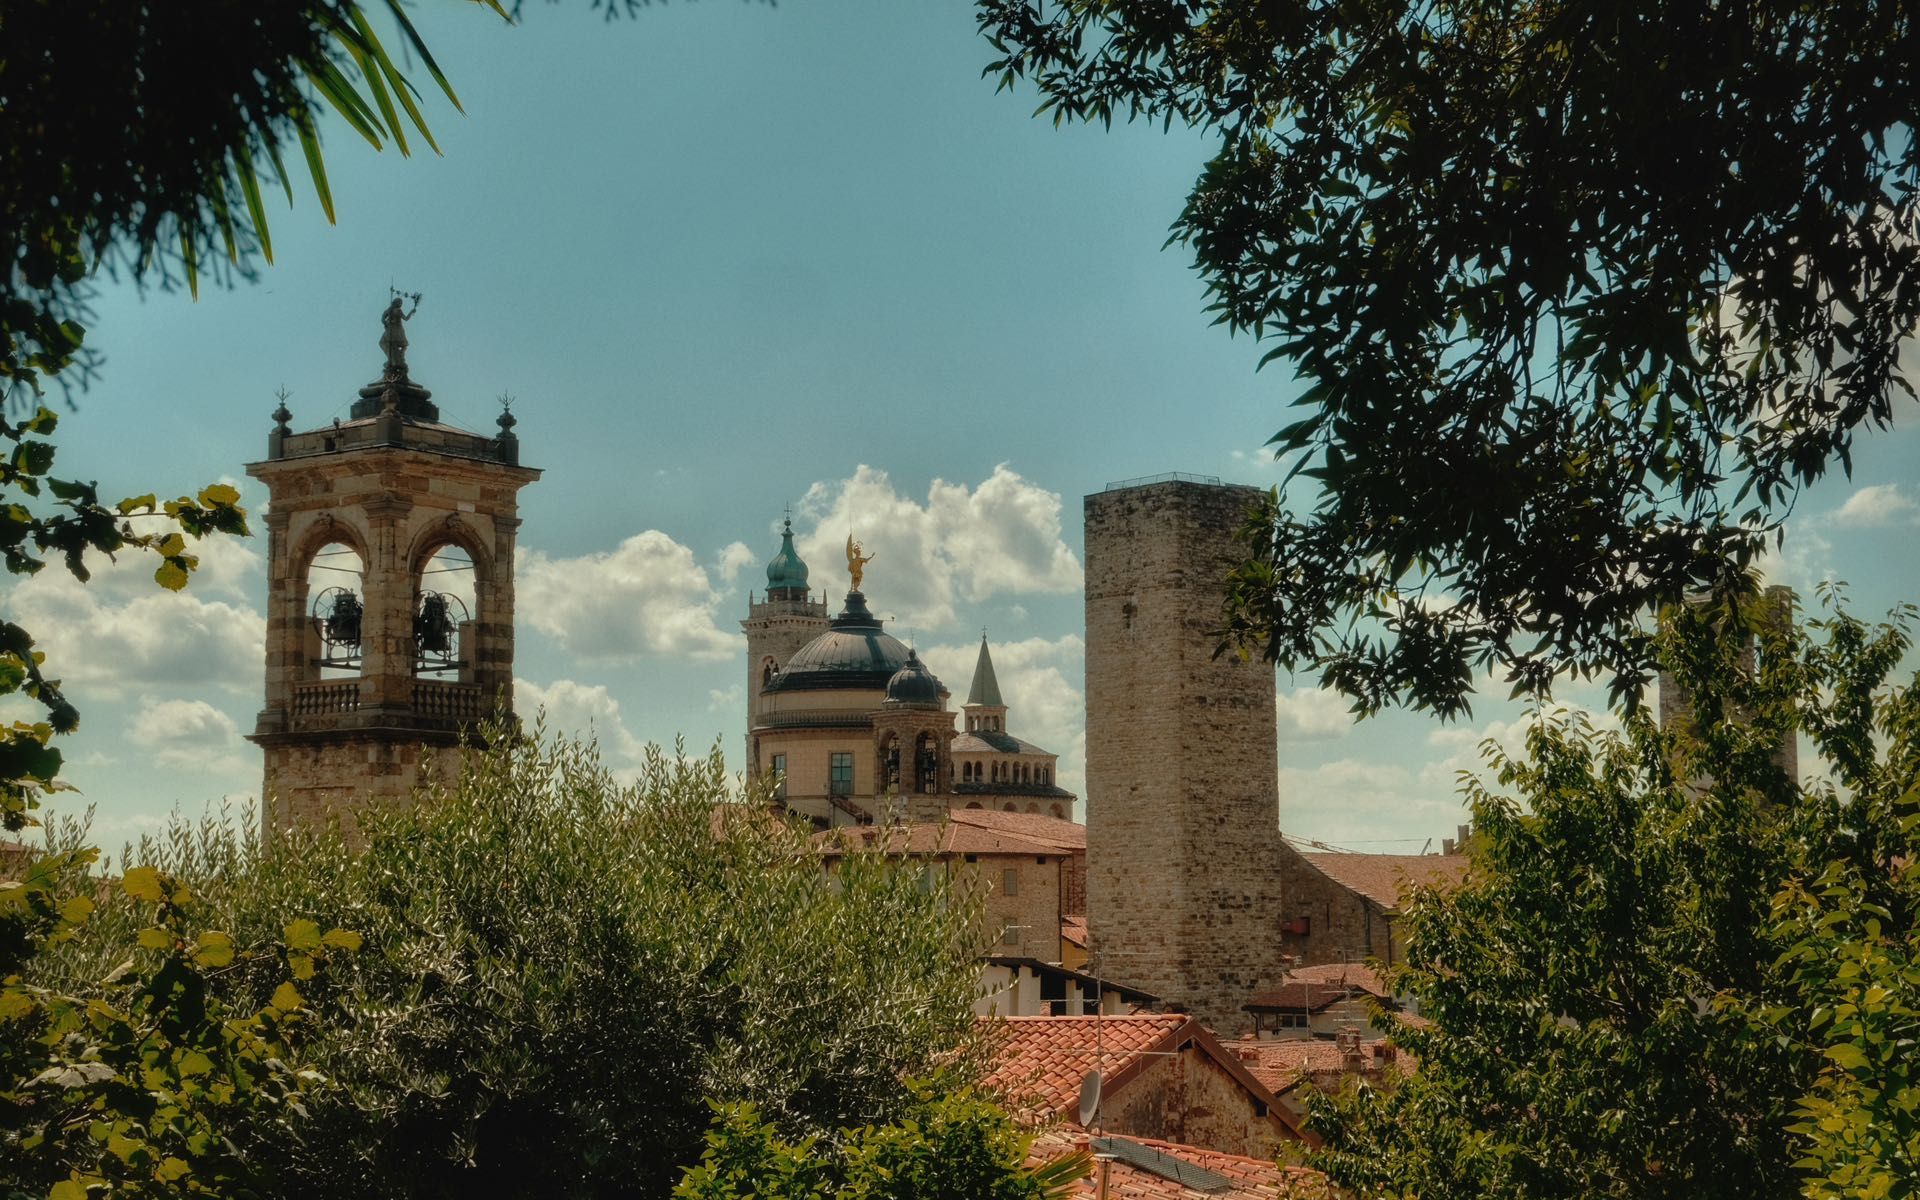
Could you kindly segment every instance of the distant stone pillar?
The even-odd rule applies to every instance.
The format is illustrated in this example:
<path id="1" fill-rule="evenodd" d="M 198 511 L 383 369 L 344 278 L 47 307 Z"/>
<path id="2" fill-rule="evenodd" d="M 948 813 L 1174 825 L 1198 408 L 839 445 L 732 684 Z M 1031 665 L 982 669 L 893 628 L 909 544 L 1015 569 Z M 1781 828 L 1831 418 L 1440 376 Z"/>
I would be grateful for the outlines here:
<path id="1" fill-rule="evenodd" d="M 1087 911 L 1093 972 L 1114 982 L 1140 988 L 1191 1011 L 1227 1037 L 1239 1033 L 1246 997 L 1281 974 L 1279 921 L 1283 915 L 1279 865 L 1275 675 L 1270 663 L 1213 656 L 1223 619 L 1224 581 L 1246 512 L 1263 495 L 1258 489 L 1175 479 L 1110 489 L 1085 499 L 1087 774 Z"/>

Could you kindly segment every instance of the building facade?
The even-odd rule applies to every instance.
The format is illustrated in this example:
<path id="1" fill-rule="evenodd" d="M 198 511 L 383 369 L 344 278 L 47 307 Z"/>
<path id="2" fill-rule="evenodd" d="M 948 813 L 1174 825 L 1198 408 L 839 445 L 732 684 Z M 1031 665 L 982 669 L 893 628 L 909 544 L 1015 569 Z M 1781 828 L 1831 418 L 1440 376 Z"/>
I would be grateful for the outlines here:
<path id="1" fill-rule="evenodd" d="M 790 521 L 768 570 L 765 599 L 749 598 L 749 616 L 741 622 L 748 642 L 747 759 L 750 776 L 765 783 L 784 810 L 825 827 L 906 821 L 935 822 L 954 809 L 973 808 L 1071 818 L 1074 795 L 1056 784 L 1057 755 L 1007 733 L 1008 708 L 1002 699 L 984 635 L 965 711 L 965 730 L 957 730 L 949 691 L 903 642 L 888 633 L 858 586 L 864 565 L 857 543 L 848 540 L 849 572 L 856 585 L 847 592 L 840 612 L 832 617 L 808 588 L 809 569 L 794 548 Z"/>

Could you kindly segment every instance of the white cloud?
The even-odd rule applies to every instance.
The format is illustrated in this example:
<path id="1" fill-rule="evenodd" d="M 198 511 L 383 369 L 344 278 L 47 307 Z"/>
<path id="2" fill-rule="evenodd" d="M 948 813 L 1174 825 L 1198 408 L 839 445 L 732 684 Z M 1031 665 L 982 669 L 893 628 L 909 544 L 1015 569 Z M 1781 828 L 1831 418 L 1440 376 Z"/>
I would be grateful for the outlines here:
<path id="1" fill-rule="evenodd" d="M 1789 527 L 1779 545 L 1769 542 L 1757 559 L 1754 567 L 1765 584 L 1791 586 L 1800 596 L 1811 596 L 1819 583 L 1838 579 L 1838 573 L 1831 541 L 1814 527 L 1811 521 Z"/>
<path id="2" fill-rule="evenodd" d="M 722 549 L 717 557 L 715 570 L 725 585 L 729 587 L 733 586 L 742 570 L 754 564 L 759 559 L 754 550 L 741 541 L 735 541 Z"/>
<path id="3" fill-rule="evenodd" d="M 1392 853 L 1418 853 L 1426 840 L 1450 836 L 1467 815 L 1463 803 L 1448 789 L 1435 789 L 1426 779 L 1401 765 L 1348 757 L 1310 767 L 1282 766 L 1279 772 L 1280 825 L 1290 835 L 1323 841 L 1333 846 Z"/>
<path id="4" fill-rule="evenodd" d="M 63 682 L 71 699 L 114 698 L 140 688 L 214 687 L 241 694 L 259 691 L 264 671 L 264 619 L 253 606 L 264 597 L 265 584 L 258 554 L 244 541 L 215 537 L 190 547 L 201 561 L 187 589 L 176 593 L 159 588 L 151 576 L 157 560 L 150 555 L 124 553 L 116 560 L 91 560 L 92 578 L 83 584 L 56 563 L 14 585 L 6 596 L 14 619 L 31 633 L 47 656 L 46 671 Z"/>
<path id="5" fill-rule="evenodd" d="M 1353 729 L 1354 715 L 1349 711 L 1351 702 L 1332 690 L 1315 687 L 1300 687 L 1287 691 L 1277 691 L 1276 701 L 1278 738 L 1282 743 L 1342 738 Z"/>
<path id="6" fill-rule="evenodd" d="M 1057 639 L 1035 638 L 991 644 L 990 651 L 1002 696 L 1008 707 L 1008 732 L 1059 755 L 1056 778 L 1059 785 L 1084 798 L 1086 744 L 1083 681 L 1085 645 L 1080 636 L 1068 634 Z M 970 687 L 978 652 L 978 642 L 968 644 L 933 646 L 922 651 L 927 664 L 954 695 L 953 706 L 959 709 Z"/>
<path id="7" fill-rule="evenodd" d="M 258 761 L 246 753 L 236 722 L 224 712 L 202 699 L 177 699 L 157 701 L 148 698 L 142 700 L 127 725 L 127 742 L 147 752 L 149 763 L 159 766 L 193 771 L 197 776 L 240 776 L 259 767 Z"/>
<path id="8" fill-rule="evenodd" d="M 801 513 L 814 527 L 799 537 L 799 549 L 812 570 L 812 582 L 835 599 L 845 579 L 844 543 L 850 532 L 874 558 L 862 587 L 879 613 L 895 615 L 896 623 L 931 629 L 951 629 L 957 622 L 956 600 L 976 602 L 1000 594 L 1066 594 L 1081 587 L 1080 563 L 1061 537 L 1061 496 L 1030 483 L 1003 463 L 976 488 L 935 479 L 924 505 L 896 492 L 886 472 L 862 464 L 848 480 L 815 483 L 801 501 Z"/>
<path id="9" fill-rule="evenodd" d="M 605 686 L 582 684 L 566 678 L 543 686 L 522 678 L 515 678 L 515 712 L 531 725 L 537 714 L 543 715 L 547 731 L 596 740 L 606 764 L 617 772 L 636 767 L 644 756 L 644 743 L 626 727 L 619 704 Z"/>
<path id="10" fill-rule="evenodd" d="M 1830 517 L 1832 524 L 1839 527 L 1871 529 L 1920 524 L 1920 504 L 1902 493 L 1897 483 L 1864 486 L 1858 489 Z"/>
<path id="11" fill-rule="evenodd" d="M 648 655 L 713 661 L 741 653 L 740 635 L 723 631 L 715 621 L 723 595 L 689 549 L 656 529 L 627 537 L 614 551 L 554 560 L 535 550 L 521 550 L 518 562 L 518 610 L 529 624 L 556 639 L 566 651 L 585 662 L 624 662 Z"/>
<path id="12" fill-rule="evenodd" d="M 745 690 L 742 685 L 736 684 L 729 687 L 709 689 L 708 696 L 709 700 L 708 711 L 743 712 L 745 707 Z"/>

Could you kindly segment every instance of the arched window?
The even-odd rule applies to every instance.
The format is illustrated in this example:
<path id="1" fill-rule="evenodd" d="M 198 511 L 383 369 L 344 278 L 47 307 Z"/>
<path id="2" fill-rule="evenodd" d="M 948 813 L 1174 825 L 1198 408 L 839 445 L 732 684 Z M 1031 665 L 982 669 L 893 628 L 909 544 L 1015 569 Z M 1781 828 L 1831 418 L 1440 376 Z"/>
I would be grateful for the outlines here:
<path id="1" fill-rule="evenodd" d="M 1011 802 L 1006 802 L 1003 807 L 1004 811 L 1009 812 L 1017 812 L 1017 806 Z"/>
<path id="2" fill-rule="evenodd" d="M 967 803 L 966 808 L 978 810 L 984 808 L 979 802 L 975 801 Z"/>
<path id="3" fill-rule="evenodd" d="M 412 621 L 415 674 L 423 677 L 471 679 L 474 648 L 466 643 L 477 615 L 476 569 L 468 551 L 451 542 L 434 551 L 421 566 L 415 585 L 414 611 Z"/>
<path id="4" fill-rule="evenodd" d="M 917 789 L 922 794 L 937 793 L 940 789 L 940 763 L 937 742 L 931 734 L 921 733 L 916 740 Z"/>
<path id="5" fill-rule="evenodd" d="M 301 676 L 308 679 L 336 679 L 361 675 L 365 613 L 364 564 L 359 552 L 344 542 L 332 542 L 321 547 L 308 562 L 304 605 L 309 627 Z"/>
<path id="6" fill-rule="evenodd" d="M 1060 804 L 1056 803 L 1051 806 L 1051 815 L 1058 819 L 1064 819 L 1065 815 Z"/>
<path id="7" fill-rule="evenodd" d="M 779 669 L 774 659 L 768 657 L 763 660 L 761 675 L 761 687 L 763 692 L 777 674 Z"/>
<path id="8" fill-rule="evenodd" d="M 1038 815 L 1040 810 L 1037 803 L 1029 803 L 1026 810 L 1030 814 Z"/>

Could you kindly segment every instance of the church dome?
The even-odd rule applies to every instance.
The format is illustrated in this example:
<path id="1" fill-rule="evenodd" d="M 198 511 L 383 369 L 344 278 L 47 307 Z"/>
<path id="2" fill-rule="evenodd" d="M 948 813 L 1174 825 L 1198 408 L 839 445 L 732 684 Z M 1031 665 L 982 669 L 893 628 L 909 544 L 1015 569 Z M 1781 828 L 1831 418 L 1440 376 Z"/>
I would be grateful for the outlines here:
<path id="1" fill-rule="evenodd" d="M 828 631 L 816 637 L 795 653 L 765 689 L 769 693 L 824 689 L 860 689 L 883 690 L 907 662 L 912 653 L 903 643 L 883 630 L 881 621 L 873 616 L 860 592 L 849 592 L 844 612 L 833 618 Z"/>
<path id="2" fill-rule="evenodd" d="M 886 701 L 889 705 L 938 707 L 944 690 L 940 682 L 917 657 L 910 648 L 906 664 L 890 678 L 886 688 Z"/>
<path id="3" fill-rule="evenodd" d="M 790 518 L 784 525 L 781 549 L 766 567 L 768 592 L 804 590 L 808 587 L 808 567 L 800 557 L 793 544 Z"/>

